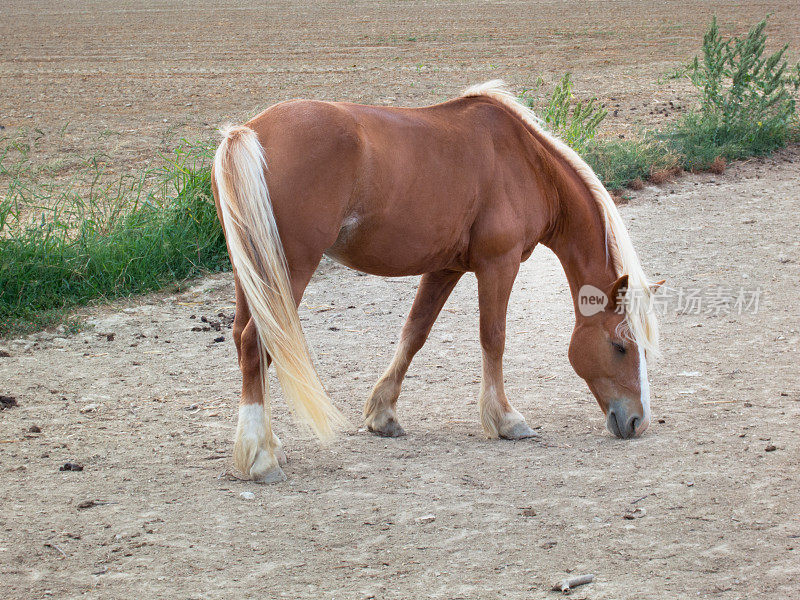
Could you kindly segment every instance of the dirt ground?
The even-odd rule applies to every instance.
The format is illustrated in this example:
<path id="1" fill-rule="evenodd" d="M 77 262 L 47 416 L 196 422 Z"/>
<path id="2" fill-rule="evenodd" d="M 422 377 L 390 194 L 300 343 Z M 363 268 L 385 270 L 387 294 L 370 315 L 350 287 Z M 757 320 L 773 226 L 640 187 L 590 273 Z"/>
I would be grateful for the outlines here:
<path id="1" fill-rule="evenodd" d="M 631 442 L 614 439 L 604 428 L 602 413 L 566 358 L 573 317 L 564 275 L 552 253 L 540 249 L 523 265 L 511 300 L 506 365 L 507 392 L 542 441 L 485 441 L 477 417 L 480 364 L 475 277 L 463 278 L 410 371 L 398 408 L 407 437 L 383 440 L 360 430 L 361 406 L 390 356 L 418 280 L 370 278 L 325 261 L 309 287 L 300 313 L 325 383 L 353 426 L 328 447 L 321 447 L 292 423 L 273 380 L 275 424 L 289 454 L 286 483 L 266 487 L 239 480 L 232 471 L 231 448 L 240 379 L 228 324 L 235 308 L 230 274 L 204 278 L 187 291 L 155 295 L 85 311 L 89 326 L 74 336 L 52 331 L 0 343 L 0 395 L 14 397 L 19 405 L 0 411 L 0 598 L 227 598 L 400 599 L 551 598 L 551 584 L 569 574 L 596 573 L 595 583 L 575 590 L 573 598 L 791 598 L 800 596 L 800 382 L 797 374 L 800 314 L 795 298 L 800 269 L 798 236 L 800 148 L 736 165 L 724 175 L 697 175 L 636 192 L 621 211 L 648 272 L 675 290 L 700 290 L 701 311 L 682 311 L 674 294 L 663 316 L 663 358 L 651 371 L 654 419 L 648 434 Z M 97 148 L 109 152 L 118 168 L 137 168 L 170 133 L 198 136 L 224 118 L 242 119 L 273 101 L 296 95 L 415 105 L 452 95 L 467 84 L 499 75 L 521 88 L 538 73 L 555 75 L 572 68 L 579 86 L 621 105 L 615 132 L 649 120 L 657 102 L 683 98 L 679 83 L 657 85 L 655 79 L 693 51 L 712 11 L 740 27 L 773 10 L 773 39 L 798 45 L 799 15 L 792 3 L 445 3 L 441 2 L 293 4 L 255 8 L 168 3 L 4 3 L 0 11 L 0 110 L 6 133 L 36 124 L 51 138 L 68 122 L 67 133 L 41 152 L 45 161 Z M 708 312 L 718 288 L 761 292 L 757 310 Z"/>
<path id="2" fill-rule="evenodd" d="M 137 170 L 154 159 L 155 150 L 167 151 L 179 138 L 212 138 L 219 123 L 244 121 L 277 101 L 298 97 L 396 105 L 421 105 L 449 99 L 471 84 L 501 77 L 518 91 L 534 87 L 540 75 L 548 86 L 571 70 L 579 97 L 598 96 L 611 111 L 603 128 L 615 135 L 629 135 L 645 124 L 655 127 L 687 106 L 690 97 L 684 80 L 657 81 L 697 54 L 704 30 L 716 12 L 724 33 L 740 33 L 770 12 L 770 47 L 790 43 L 795 60 L 800 47 L 800 13 L 794 0 L 745 2 L 692 0 L 595 2 L 568 0 L 482 2 L 426 0 L 396 2 L 359 0 L 263 2 L 188 0 L 100 1 L 4 0 L 0 9 L 0 120 L 6 135 L 23 130 L 40 140 L 36 157 L 64 174 L 83 157 L 104 152 L 109 170 Z"/>

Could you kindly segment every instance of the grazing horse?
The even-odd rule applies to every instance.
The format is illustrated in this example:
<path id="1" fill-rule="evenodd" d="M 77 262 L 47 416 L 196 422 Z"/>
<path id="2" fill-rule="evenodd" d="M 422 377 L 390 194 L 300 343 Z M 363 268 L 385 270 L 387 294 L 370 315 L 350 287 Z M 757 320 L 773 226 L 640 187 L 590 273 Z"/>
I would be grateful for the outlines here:
<path id="1" fill-rule="evenodd" d="M 270 424 L 267 367 L 273 362 L 290 409 L 321 438 L 329 437 L 343 418 L 328 398 L 314 368 L 296 309 L 323 253 L 349 267 L 380 276 L 423 275 L 393 359 L 365 402 L 364 417 L 368 430 L 383 436 L 403 435 L 395 406 L 410 362 L 423 345 L 451 291 L 466 271 L 477 274 L 483 375 L 479 400 L 481 424 L 489 438 L 519 439 L 536 435 L 505 395 L 502 366 L 508 300 L 521 262 L 541 243 L 553 250 L 563 265 L 573 297 L 576 319 L 569 350 L 571 366 L 587 383 L 606 416 L 608 430 L 622 439 L 642 434 L 651 421 L 646 358 L 658 354 L 658 330 L 651 300 L 655 287 L 648 282 L 614 202 L 589 166 L 570 148 L 545 130 L 537 117 L 502 87 L 502 82 L 494 81 L 468 89 L 460 98 L 424 108 L 398 108 L 304 100 L 277 103 L 242 126 L 226 127 L 213 164 L 212 188 L 234 270 L 237 307 L 233 330 L 243 381 L 233 459 L 238 469 L 256 481 L 277 481 L 285 478 L 280 466 L 286 458 Z M 591 310 L 583 310 L 584 290 L 594 293 Z"/>

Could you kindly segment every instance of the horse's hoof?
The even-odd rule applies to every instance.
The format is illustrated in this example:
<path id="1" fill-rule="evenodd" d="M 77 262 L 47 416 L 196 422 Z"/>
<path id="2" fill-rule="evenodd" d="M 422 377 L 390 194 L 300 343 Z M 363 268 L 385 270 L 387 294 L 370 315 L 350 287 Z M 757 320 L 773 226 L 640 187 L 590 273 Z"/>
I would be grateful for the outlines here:
<path id="1" fill-rule="evenodd" d="M 287 480 L 286 476 L 280 466 L 275 466 L 274 468 L 263 474 L 252 474 L 252 480 L 257 483 L 277 483 Z"/>
<path id="2" fill-rule="evenodd" d="M 287 455 L 283 448 L 283 445 L 279 438 L 273 432 L 272 437 L 272 443 L 273 453 L 277 461 L 279 466 L 284 466 L 288 460 Z"/>
<path id="3" fill-rule="evenodd" d="M 384 409 L 375 411 L 365 414 L 365 425 L 370 432 L 382 437 L 399 437 L 405 435 L 405 431 L 400 425 L 396 418 L 394 410 L 388 409 Z"/>
<path id="4" fill-rule="evenodd" d="M 278 462 L 278 466 L 283 466 L 287 464 L 288 460 L 286 452 L 280 448 L 274 450 L 275 456 Z"/>
<path id="5" fill-rule="evenodd" d="M 263 483 L 271 483 L 283 481 L 287 478 L 281 468 L 281 464 L 285 464 L 286 459 L 285 454 L 282 449 L 278 448 L 272 453 L 264 448 L 258 448 L 255 454 L 255 458 L 252 464 L 248 469 L 240 467 L 240 470 L 249 475 L 254 482 Z"/>
<path id="6" fill-rule="evenodd" d="M 499 432 L 499 436 L 504 439 L 516 440 L 530 438 L 540 438 L 539 434 L 529 427 L 527 423 L 524 420 L 515 422 Z"/>
<path id="7" fill-rule="evenodd" d="M 380 428 L 368 424 L 368 430 L 377 435 L 383 437 L 398 437 L 405 436 L 406 433 L 400 424 L 394 419 L 387 420 Z"/>

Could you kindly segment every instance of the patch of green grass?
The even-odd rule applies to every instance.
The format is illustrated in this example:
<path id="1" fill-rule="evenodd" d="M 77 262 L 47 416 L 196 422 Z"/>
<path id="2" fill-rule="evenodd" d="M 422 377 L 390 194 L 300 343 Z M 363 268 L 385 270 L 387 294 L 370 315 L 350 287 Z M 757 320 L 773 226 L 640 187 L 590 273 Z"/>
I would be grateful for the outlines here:
<path id="1" fill-rule="evenodd" d="M 647 180 L 653 172 L 674 169 L 680 160 L 670 146 L 653 135 L 645 134 L 639 139 L 625 140 L 609 140 L 596 138 L 600 126 L 608 111 L 594 99 L 575 101 L 570 73 L 566 73 L 545 100 L 539 102 L 524 91 L 520 99 L 538 114 L 546 128 L 579 153 L 594 170 L 609 190 L 617 190 L 625 187 L 635 180 Z M 542 85 L 541 77 L 536 84 L 537 91 Z"/>
<path id="2" fill-rule="evenodd" d="M 613 191 L 627 187 L 636 180 L 645 181 L 652 178 L 654 174 L 677 169 L 681 163 L 680 157 L 664 142 L 652 136 L 644 136 L 643 138 L 630 140 L 596 140 L 589 144 L 583 153 L 583 157 L 608 189 Z"/>
<path id="3" fill-rule="evenodd" d="M 0 337 L 37 329 L 60 322 L 68 309 L 97 300 L 105 300 L 158 289 L 166 285 L 206 272 L 229 268 L 224 238 L 216 216 L 210 189 L 210 163 L 213 149 L 208 145 L 183 143 L 172 155 L 164 157 L 161 167 L 136 176 L 106 179 L 103 169 L 96 161 L 89 160 L 71 181 L 39 183 L 29 159 L 28 149 L 14 140 L 5 140 L 5 146 L 0 153 L 0 176 L 9 182 L 7 191 L 0 201 Z"/>

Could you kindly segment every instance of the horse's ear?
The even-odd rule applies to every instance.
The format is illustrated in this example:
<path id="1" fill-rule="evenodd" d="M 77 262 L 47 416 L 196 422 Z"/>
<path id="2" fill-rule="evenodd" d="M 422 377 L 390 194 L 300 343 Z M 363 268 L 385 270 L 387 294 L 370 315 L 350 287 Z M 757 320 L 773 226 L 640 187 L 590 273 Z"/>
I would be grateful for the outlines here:
<path id="1" fill-rule="evenodd" d="M 628 275 L 626 274 L 618 278 L 611 286 L 608 293 L 608 298 L 609 300 L 608 307 L 613 310 L 618 306 L 619 301 L 626 293 L 628 286 Z"/>
<path id="2" fill-rule="evenodd" d="M 664 284 L 666 280 L 663 279 L 650 285 L 650 290 L 651 294 L 655 294 L 660 287 Z"/>

